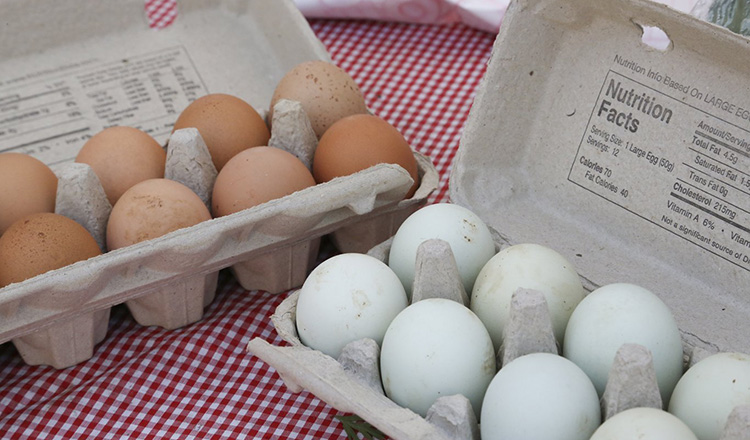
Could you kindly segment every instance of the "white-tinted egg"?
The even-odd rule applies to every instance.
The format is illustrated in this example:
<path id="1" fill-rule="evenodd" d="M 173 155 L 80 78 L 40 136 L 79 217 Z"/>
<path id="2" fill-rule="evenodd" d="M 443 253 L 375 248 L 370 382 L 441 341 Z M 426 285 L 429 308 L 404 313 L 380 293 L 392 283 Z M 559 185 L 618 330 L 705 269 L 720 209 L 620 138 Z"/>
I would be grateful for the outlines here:
<path id="1" fill-rule="evenodd" d="M 471 308 L 478 315 L 490 332 L 496 349 L 501 346 L 504 328 L 509 318 L 510 305 L 513 293 L 519 288 L 539 290 L 543 293 L 549 308 L 554 333 L 557 340 L 562 343 L 566 326 L 569 318 L 575 308 L 585 295 L 580 279 L 573 265 L 559 253 L 547 247 L 536 244 L 526 243 L 508 247 L 502 250 L 486 263 L 477 277 L 471 296 Z"/>
<path id="2" fill-rule="evenodd" d="M 534 353 L 517 358 L 502 367 L 490 384 L 483 402 L 480 427 L 482 440 L 504 440 L 508 439 L 539 440 L 587 440 L 600 424 L 601 414 L 598 395 L 592 383 L 583 371 L 570 361 L 558 355 L 546 353 Z"/>
<path id="3" fill-rule="evenodd" d="M 438 397 L 459 394 L 464 395 L 471 403 L 476 415 L 480 414 L 482 400 L 486 389 L 496 371 L 495 355 L 489 335 L 479 319 L 467 308 L 457 302 L 445 299 L 434 298 L 419 301 L 406 308 L 391 323 L 383 340 L 380 363 L 382 380 L 387 396 L 400 405 L 406 407 L 423 416 Z"/>
<path id="4" fill-rule="evenodd" d="M 624 343 L 640 344 L 651 352 L 655 371 L 663 402 L 668 402 L 673 389 L 683 372 L 683 354 L 680 332 L 669 308 L 655 294 L 640 286 L 624 283 L 617 283 L 601 287 L 593 291 L 581 301 L 571 316 L 567 326 L 563 348 L 563 355 L 575 363 L 588 374 L 601 396 L 606 386 L 610 369 L 616 353 Z"/>
<path id="5" fill-rule="evenodd" d="M 642 407 L 629 409 L 619 413 L 605 421 L 594 433 L 590 440 L 698 440 L 694 433 L 680 420 L 667 412 L 659 409 Z"/>
<path id="6" fill-rule="evenodd" d="M 750 355 L 739 353 L 719 353 L 706 358 L 691 367 L 680 379 L 675 388 L 669 403 L 669 411 L 687 424 L 701 440 L 719 440 L 729 415 L 737 405 L 750 405 Z"/>
<path id="7" fill-rule="evenodd" d="M 373 257 L 363 254 L 349 253 L 335 256 L 323 262 L 310 273 L 300 290 L 296 311 L 296 323 L 301 342 L 307 346 L 336 358 L 347 343 L 364 338 L 369 338 L 381 343 L 386 330 L 392 319 L 407 306 L 407 298 L 399 279 L 387 265 Z"/>
<path id="8" fill-rule="evenodd" d="M 484 265 L 495 253 L 495 245 L 491 234 L 485 223 L 475 214 L 466 208 L 453 204 L 442 203 L 427 206 L 410 215 L 402 224 L 394 236 L 389 255 L 389 265 L 400 278 L 409 296 L 415 276 L 415 265 L 417 249 L 421 243 L 429 239 L 441 239 L 447 242 L 450 246 L 466 292 L 470 293 L 477 275 Z"/>

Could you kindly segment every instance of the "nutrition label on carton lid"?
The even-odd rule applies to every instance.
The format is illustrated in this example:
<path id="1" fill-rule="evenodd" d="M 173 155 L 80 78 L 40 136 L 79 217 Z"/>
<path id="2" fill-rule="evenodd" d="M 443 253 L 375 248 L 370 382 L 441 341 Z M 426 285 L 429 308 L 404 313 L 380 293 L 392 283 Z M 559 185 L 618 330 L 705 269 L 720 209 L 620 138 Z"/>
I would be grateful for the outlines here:
<path id="1" fill-rule="evenodd" d="M 615 55 L 613 64 L 603 80 L 598 96 L 568 175 L 568 180 L 693 244 L 745 270 L 750 270 L 750 102 L 734 102 L 731 96 L 719 96 L 710 92 L 710 88 L 692 84 L 675 76 L 680 73 L 661 72 Z"/>
<path id="2" fill-rule="evenodd" d="M 165 141 L 179 113 L 193 100 L 206 93 L 206 89 L 187 52 L 181 47 L 172 47 L 133 57 L 113 61 L 85 60 L 74 62 L 52 69 L 35 72 L 20 73 L 17 77 L 0 79 L 0 152 L 19 152 L 33 155 L 51 166 L 73 160 L 85 141 L 105 127 L 120 125 L 136 127 L 150 134 L 160 142 Z"/>

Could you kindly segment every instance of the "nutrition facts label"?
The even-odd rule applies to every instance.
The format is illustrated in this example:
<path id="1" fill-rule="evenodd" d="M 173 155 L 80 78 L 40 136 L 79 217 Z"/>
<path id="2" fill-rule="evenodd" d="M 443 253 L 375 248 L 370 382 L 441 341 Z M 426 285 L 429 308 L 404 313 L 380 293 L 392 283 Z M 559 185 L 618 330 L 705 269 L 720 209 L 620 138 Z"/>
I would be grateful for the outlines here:
<path id="1" fill-rule="evenodd" d="M 750 121 L 750 103 L 734 102 L 673 78 L 666 74 L 615 57 L 615 66 L 605 77 L 596 103 L 570 169 L 568 180 L 745 270 L 750 270 Z"/>
<path id="2" fill-rule="evenodd" d="M 50 165 L 73 160 L 84 142 L 103 128 L 116 125 L 124 125 L 136 127 L 152 135 L 161 143 L 165 141 L 177 116 L 189 102 L 206 93 L 206 89 L 187 52 L 181 47 L 173 47 L 134 57 L 112 61 L 89 60 L 71 63 L 60 68 L 28 73 L 13 79 L 6 79 L 0 86 L 0 152 L 14 151 L 33 155 Z"/>

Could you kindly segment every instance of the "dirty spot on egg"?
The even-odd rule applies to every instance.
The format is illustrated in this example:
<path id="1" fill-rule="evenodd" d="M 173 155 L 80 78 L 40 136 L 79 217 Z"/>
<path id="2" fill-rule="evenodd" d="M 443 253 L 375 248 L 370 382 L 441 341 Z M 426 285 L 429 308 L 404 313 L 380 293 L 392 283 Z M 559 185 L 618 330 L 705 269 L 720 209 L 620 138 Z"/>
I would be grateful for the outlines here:
<path id="1" fill-rule="evenodd" d="M 355 308 L 359 310 L 360 312 L 371 305 L 371 302 L 368 297 L 367 293 L 362 290 L 354 290 L 352 293 L 352 302 Z M 360 315 L 358 312 L 358 317 Z"/>

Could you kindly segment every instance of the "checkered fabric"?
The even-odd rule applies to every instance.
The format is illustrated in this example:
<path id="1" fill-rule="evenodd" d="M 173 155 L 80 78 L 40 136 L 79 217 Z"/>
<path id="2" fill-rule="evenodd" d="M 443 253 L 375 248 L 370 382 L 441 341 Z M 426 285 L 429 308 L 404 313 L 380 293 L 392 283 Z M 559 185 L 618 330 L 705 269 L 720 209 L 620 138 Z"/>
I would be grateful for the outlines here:
<path id="1" fill-rule="evenodd" d="M 138 326 L 124 306 L 113 307 L 107 338 L 97 348 L 93 359 L 65 370 L 25 365 L 11 343 L 0 345 L 0 437 L 4 439 L 193 439 L 347 439 L 341 424 L 334 417 L 339 413 L 309 393 L 290 394 L 273 368 L 244 351 L 248 341 L 258 336 L 276 345 L 283 344 L 270 323 L 270 315 L 287 294 L 275 295 L 242 289 L 226 270 L 221 273 L 217 296 L 200 322 L 177 330 Z M 458 25 L 437 26 L 358 21 L 313 20 L 310 26 L 329 50 L 335 62 L 350 73 L 363 90 L 370 109 L 396 126 L 415 149 L 431 157 L 441 176 L 439 189 L 430 197 L 430 202 L 447 202 L 448 176 L 474 93 L 483 74 L 495 35 Z M 174 0 L 147 0 L 147 12 L 153 27 L 164 27 L 174 20 L 175 10 L 162 7 Z"/>

